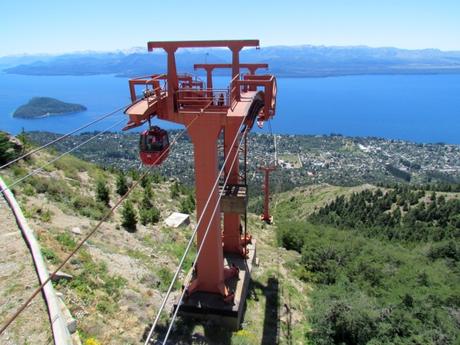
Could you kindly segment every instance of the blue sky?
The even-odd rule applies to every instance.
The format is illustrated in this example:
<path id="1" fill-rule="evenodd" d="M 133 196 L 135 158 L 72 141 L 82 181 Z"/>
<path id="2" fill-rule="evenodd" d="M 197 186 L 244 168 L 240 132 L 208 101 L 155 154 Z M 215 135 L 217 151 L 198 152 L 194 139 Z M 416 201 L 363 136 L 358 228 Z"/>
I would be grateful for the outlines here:
<path id="1" fill-rule="evenodd" d="M 178 40 L 260 38 L 262 46 L 311 44 L 318 45 L 349 45 L 390 46 L 413 49 L 420 48 L 438 48 L 444 50 L 460 50 L 460 0 L 335 0 L 297 1 L 289 0 L 275 1 L 245 0 L 216 1 L 200 0 L 195 1 L 161 0 L 138 1 L 102 0 L 1 0 L 0 5 L 0 56 L 27 53 L 57 53 L 86 50 L 114 50 L 146 45 L 148 40 Z"/>

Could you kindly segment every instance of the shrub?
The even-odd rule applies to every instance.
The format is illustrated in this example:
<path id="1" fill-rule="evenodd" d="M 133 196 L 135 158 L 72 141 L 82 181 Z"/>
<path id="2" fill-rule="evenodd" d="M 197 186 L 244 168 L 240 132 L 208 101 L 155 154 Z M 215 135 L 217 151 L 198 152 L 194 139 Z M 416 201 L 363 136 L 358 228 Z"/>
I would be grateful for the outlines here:
<path id="1" fill-rule="evenodd" d="M 26 184 L 23 188 L 23 193 L 27 196 L 34 196 L 36 194 L 35 190 L 30 184 Z"/>
<path id="2" fill-rule="evenodd" d="M 139 212 L 139 219 L 141 224 L 144 225 L 150 224 L 154 224 L 158 222 L 160 218 L 160 212 L 156 207 L 152 205 L 150 208 L 141 208 Z"/>
<path id="3" fill-rule="evenodd" d="M 126 178 L 124 174 L 123 173 L 119 173 L 117 176 L 116 183 L 116 192 L 121 196 L 125 195 L 128 190 L 128 186 Z"/>
<path id="4" fill-rule="evenodd" d="M 48 209 L 39 209 L 39 219 L 43 222 L 48 223 L 50 222 L 53 215 L 53 212 Z"/>
<path id="5" fill-rule="evenodd" d="M 350 344 L 363 345 L 368 343 L 376 334 L 376 325 L 379 314 L 378 309 L 372 300 L 367 296 L 359 292 L 359 289 L 352 286 L 345 286 L 341 285 L 328 288 L 319 289 L 316 293 L 315 300 L 322 303 L 315 306 L 311 314 L 311 321 L 314 328 L 312 335 L 312 339 L 315 344 L 327 345 L 332 344 Z"/>
<path id="6" fill-rule="evenodd" d="M 106 205 L 100 202 L 96 202 L 93 198 L 87 196 L 79 195 L 75 195 L 71 201 L 70 206 L 77 212 L 81 215 L 89 218 L 98 220 L 102 218 L 107 210 Z"/>
<path id="7" fill-rule="evenodd" d="M 128 200 L 125 204 L 122 210 L 122 226 L 129 231 L 136 231 L 137 217 L 136 213 L 133 206 L 132 202 Z"/>
<path id="8" fill-rule="evenodd" d="M 70 234 L 66 233 L 61 233 L 55 236 L 56 240 L 64 247 L 71 250 L 75 248 L 76 247 L 76 243 L 75 241 Z"/>
<path id="9" fill-rule="evenodd" d="M 141 186 L 145 189 L 147 188 L 151 188 L 152 179 L 151 175 L 147 175 L 143 177 L 140 182 Z"/>
<path id="10" fill-rule="evenodd" d="M 96 200 L 105 204 L 105 205 L 109 205 L 110 201 L 110 191 L 106 181 L 100 179 L 97 181 L 96 188 Z"/>
<path id="11" fill-rule="evenodd" d="M 36 193 L 42 194 L 46 194 L 51 200 L 59 202 L 69 202 L 75 194 L 74 192 L 65 181 L 60 181 L 57 183 L 50 179 L 39 176 L 32 176 L 29 180 L 29 184 L 35 189 Z"/>
<path id="12" fill-rule="evenodd" d="M 170 186 L 170 192 L 171 198 L 176 199 L 180 196 L 180 190 L 179 183 L 177 181 L 173 181 L 175 182 Z"/>
<path id="13" fill-rule="evenodd" d="M 41 252 L 44 258 L 53 264 L 57 264 L 58 262 L 58 258 L 56 254 L 50 249 L 43 247 L 41 248 Z"/>
<path id="14" fill-rule="evenodd" d="M 285 222 L 278 225 L 277 230 L 277 234 L 278 244 L 283 247 L 290 250 L 295 250 L 300 252 L 304 244 L 304 239 L 305 235 L 304 233 L 306 224 L 301 222 Z"/>
<path id="15" fill-rule="evenodd" d="M 14 150 L 14 145 L 9 139 L 7 134 L 3 132 L 0 132 L 0 165 L 2 165 L 16 158 L 17 157 L 17 153 L 15 149 Z"/>
<path id="16" fill-rule="evenodd" d="M 74 179 L 78 179 L 78 172 L 89 171 L 92 169 L 90 164 L 71 155 L 67 155 L 54 162 L 53 164 L 56 169 L 63 171 L 66 177 Z"/>
<path id="17" fill-rule="evenodd" d="M 450 240 L 450 241 L 434 244 L 430 248 L 428 255 L 432 260 L 441 258 L 446 259 L 450 259 L 456 262 L 460 261 L 460 247 L 458 243 L 454 240 Z"/>
<path id="18" fill-rule="evenodd" d="M 188 214 L 192 214 L 195 209 L 195 200 L 193 196 L 194 195 L 189 194 L 189 195 L 182 199 L 181 201 L 180 208 L 180 212 Z"/>
<path id="19" fill-rule="evenodd" d="M 173 273 L 167 268 L 163 267 L 162 266 L 157 273 L 159 280 L 159 289 L 163 292 L 167 291 L 172 280 L 173 276 Z M 180 283 L 177 279 L 173 287 L 174 291 L 180 287 Z"/>

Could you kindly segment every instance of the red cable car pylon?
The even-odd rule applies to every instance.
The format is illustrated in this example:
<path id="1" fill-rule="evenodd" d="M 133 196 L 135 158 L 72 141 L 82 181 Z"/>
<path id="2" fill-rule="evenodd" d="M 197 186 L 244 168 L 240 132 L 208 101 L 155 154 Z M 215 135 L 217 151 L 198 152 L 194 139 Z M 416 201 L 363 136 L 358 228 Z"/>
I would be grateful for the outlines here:
<path id="1" fill-rule="evenodd" d="M 218 178 L 218 140 L 220 133 L 224 133 L 224 157 L 228 163 L 240 155 L 239 146 L 235 144 L 242 135 L 242 128 L 250 130 L 255 122 L 265 122 L 275 115 L 276 81 L 274 75 L 240 74 L 239 52 L 245 47 L 259 47 L 259 40 L 220 40 L 218 41 L 194 41 L 148 42 L 148 50 L 163 49 L 167 55 L 167 73 L 136 78 L 129 81 L 132 104 L 124 112 L 130 117 L 125 129 L 134 128 L 150 122 L 153 117 L 179 124 L 186 125 L 198 115 L 196 123 L 187 130 L 194 148 L 196 204 L 197 219 L 203 219 L 197 228 L 197 247 L 204 243 L 203 249 L 197 260 L 196 269 L 190 282 L 186 284 L 189 294 L 200 293 L 221 295 L 226 302 L 232 302 L 232 293 L 229 289 L 229 280 L 238 275 L 238 270 L 224 265 L 224 255 L 232 254 L 244 259 L 247 254 L 245 247 L 248 236 L 242 236 L 241 215 L 246 213 L 247 199 L 245 182 L 240 173 L 240 164 L 224 164 L 224 176 L 228 183 L 220 188 L 215 186 L 215 182 Z M 212 70 L 208 75 L 208 84 L 205 88 L 203 82 L 191 76 L 178 74 L 176 66 L 175 52 L 181 48 L 211 48 L 214 47 L 228 47 L 232 53 L 232 62 L 222 68 L 231 68 L 232 78 L 228 88 L 216 89 L 212 87 Z M 220 205 L 220 212 L 212 213 L 212 207 L 206 207 L 209 199 L 210 206 L 218 204 L 220 192 L 223 196 Z M 151 87 L 139 100 L 136 91 L 136 86 Z M 202 308 L 207 300 L 203 299 L 198 303 L 201 315 L 208 312 Z M 253 71 L 261 66 L 246 64 L 245 67 Z M 211 228 L 204 242 L 204 235 L 209 223 Z M 223 232 L 221 226 L 221 211 L 224 215 Z M 150 142 L 146 141 L 146 152 L 155 150 L 147 147 Z M 244 295 L 243 299 L 237 308 L 244 306 Z M 213 310 L 217 308 L 213 305 L 208 308 Z M 242 317 L 238 308 L 238 319 Z M 148 133 L 144 133 L 144 137 L 148 139 Z"/>
<path id="2" fill-rule="evenodd" d="M 265 166 L 258 166 L 258 170 L 264 172 L 264 182 L 263 186 L 264 196 L 264 206 L 263 213 L 260 217 L 260 219 L 270 225 L 273 221 L 273 216 L 271 216 L 269 211 L 270 199 L 270 173 L 276 170 L 278 165 L 278 158 L 277 151 L 276 136 L 273 134 L 270 120 L 269 122 L 270 135 L 273 136 L 274 159 L 274 163 L 268 164 Z"/>
<path id="3" fill-rule="evenodd" d="M 267 222 L 265 223 L 270 224 L 273 222 L 273 218 L 270 214 L 269 210 L 270 198 L 270 181 L 269 177 L 270 173 L 276 170 L 276 165 L 271 165 L 267 166 L 259 166 L 258 169 L 264 173 L 264 184 L 263 188 L 264 192 L 264 208 L 263 213 L 260 217 L 262 221 Z"/>

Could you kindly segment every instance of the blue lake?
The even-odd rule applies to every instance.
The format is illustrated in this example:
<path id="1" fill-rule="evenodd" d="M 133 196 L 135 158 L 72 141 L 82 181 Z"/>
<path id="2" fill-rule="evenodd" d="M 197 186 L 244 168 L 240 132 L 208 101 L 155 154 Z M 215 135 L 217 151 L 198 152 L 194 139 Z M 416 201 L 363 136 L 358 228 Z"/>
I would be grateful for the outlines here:
<path id="1" fill-rule="evenodd" d="M 278 89 L 277 114 L 272 123 L 274 132 L 286 134 L 324 134 L 337 133 L 353 136 L 373 136 L 422 142 L 440 142 L 460 144 L 460 75 L 387 75 L 375 76 L 355 76 L 320 78 L 278 78 Z M 14 133 L 20 132 L 22 128 L 26 130 L 44 130 L 62 133 L 70 131 L 81 125 L 129 102 L 127 79 L 110 76 L 61 76 L 57 77 L 39 76 L 27 76 L 0 74 L 0 129 Z M 12 114 L 17 107 L 25 103 L 33 96 L 49 96 L 68 102 L 80 103 L 87 107 L 88 111 L 82 113 L 31 120 L 13 118 Z M 121 119 L 123 115 L 117 115 L 101 122 L 87 130 L 102 130 Z M 220 77 L 215 82 L 216 86 L 223 86 L 227 79 Z M 179 128 L 168 124 L 161 124 L 167 128 Z M 121 129 L 121 125 L 113 129 Z"/>

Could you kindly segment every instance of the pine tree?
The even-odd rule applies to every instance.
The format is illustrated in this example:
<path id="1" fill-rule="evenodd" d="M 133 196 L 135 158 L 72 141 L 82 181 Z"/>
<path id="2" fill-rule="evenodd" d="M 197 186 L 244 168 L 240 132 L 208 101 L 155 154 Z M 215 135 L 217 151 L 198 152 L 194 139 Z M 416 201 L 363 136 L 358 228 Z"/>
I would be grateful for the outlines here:
<path id="1" fill-rule="evenodd" d="M 2 165 L 6 163 L 14 158 L 14 153 L 13 146 L 9 140 L 7 135 L 3 133 L 0 133 L 0 164 L 3 164 Z"/>
<path id="2" fill-rule="evenodd" d="M 179 185 L 177 181 L 176 181 L 171 185 L 170 190 L 171 194 L 171 198 L 175 199 L 179 197 L 180 193 L 180 190 Z"/>
<path id="3" fill-rule="evenodd" d="M 132 179 L 133 180 L 138 180 L 140 176 L 139 173 L 139 171 L 134 169 L 131 169 L 128 173 L 128 174 Z"/>
<path id="4" fill-rule="evenodd" d="M 122 226 L 126 229 L 131 232 L 133 232 L 136 230 L 137 220 L 137 216 L 132 203 L 131 201 L 127 201 L 124 206 L 122 210 Z"/>
<path id="5" fill-rule="evenodd" d="M 144 208 L 148 209 L 149 208 L 154 204 L 152 203 L 153 197 L 153 192 L 151 187 L 149 186 L 148 186 L 144 189 L 144 193 L 143 198 L 141 203 L 141 207 Z"/>
<path id="6" fill-rule="evenodd" d="M 160 218 L 160 211 L 153 205 L 149 208 L 141 208 L 140 213 L 139 211 L 140 220 L 141 224 L 146 225 L 150 223 L 150 224 L 154 224 L 158 222 Z"/>
<path id="7" fill-rule="evenodd" d="M 153 192 L 151 187 L 149 183 L 144 190 L 144 194 L 143 198 L 141 202 L 141 207 L 139 212 L 139 216 L 141 224 L 146 225 L 150 223 L 154 224 L 158 222 L 160 218 L 160 211 L 154 206 L 153 201 Z"/>
<path id="8" fill-rule="evenodd" d="M 118 174 L 116 182 L 116 192 L 121 196 L 125 195 L 128 190 L 128 186 L 126 178 L 124 174 L 123 173 L 119 173 L 121 174 Z"/>
<path id="9" fill-rule="evenodd" d="M 140 182 L 141 186 L 144 188 L 149 188 L 151 185 L 152 179 L 150 175 L 145 175 L 147 176 L 144 176 Z"/>
<path id="10" fill-rule="evenodd" d="M 105 181 L 101 179 L 97 181 L 96 190 L 96 197 L 97 201 L 103 202 L 105 205 L 109 205 L 110 199 L 110 191 L 108 186 Z"/>
<path id="11" fill-rule="evenodd" d="M 155 183 L 159 183 L 163 180 L 161 175 L 157 172 L 153 172 L 155 173 L 152 173 L 151 178 L 152 176 L 152 182 Z"/>
<path id="12" fill-rule="evenodd" d="M 195 207 L 195 200 L 194 198 L 190 193 L 187 197 L 181 200 L 181 212 L 184 213 L 190 214 L 194 211 Z"/>

